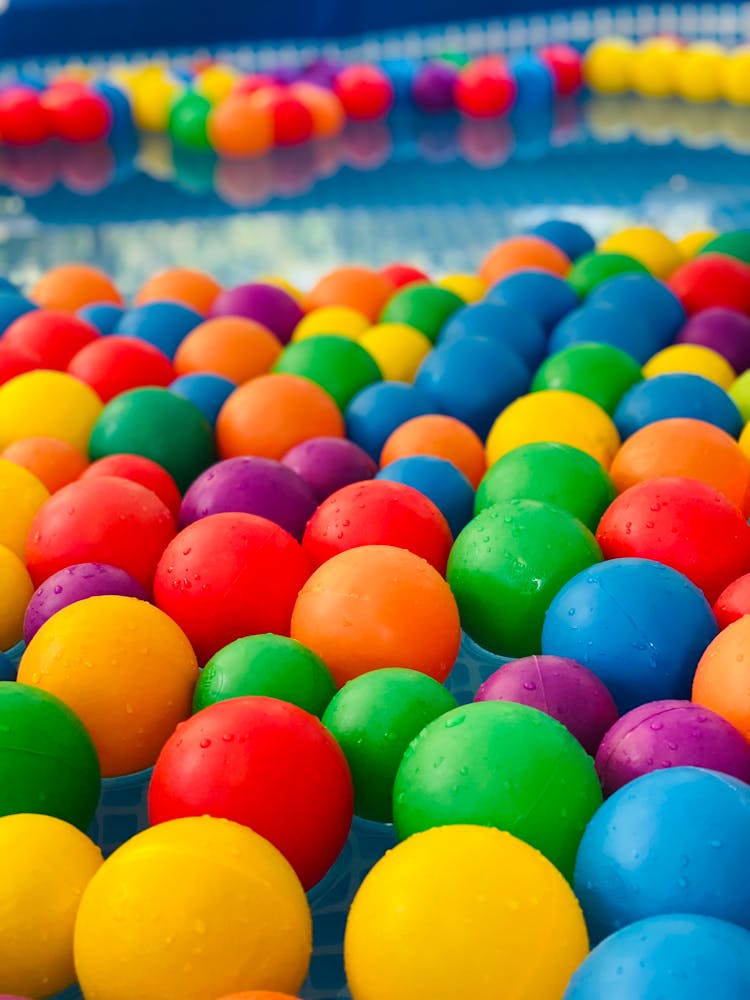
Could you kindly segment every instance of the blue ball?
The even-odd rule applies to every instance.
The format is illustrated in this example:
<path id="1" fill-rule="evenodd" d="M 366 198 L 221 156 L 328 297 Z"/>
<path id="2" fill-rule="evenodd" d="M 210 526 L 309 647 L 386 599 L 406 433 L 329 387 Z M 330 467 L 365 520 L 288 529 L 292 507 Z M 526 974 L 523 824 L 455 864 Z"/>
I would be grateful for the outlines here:
<path id="1" fill-rule="evenodd" d="M 661 563 L 639 558 L 617 558 L 595 565 L 573 577 L 556 595 L 546 613 L 542 635 L 542 652 L 574 659 L 594 672 L 610 690 L 622 714 L 646 702 L 666 699 L 689 699 L 693 677 L 700 657 L 718 632 L 717 622 L 703 593 L 681 573 Z"/>
<path id="2" fill-rule="evenodd" d="M 0 277 L 0 293 L 18 294 L 17 288 L 7 279 L 1 276 Z"/>
<path id="3" fill-rule="evenodd" d="M 530 371 L 515 351 L 498 341 L 475 337 L 466 337 L 433 349 L 421 363 L 414 382 L 415 386 L 431 399 L 441 411 L 464 422 L 484 439 L 499 413 L 514 400 L 528 391 L 531 378 Z"/>
<path id="4" fill-rule="evenodd" d="M 581 304 L 575 291 L 566 281 L 555 275 L 540 271 L 529 270 L 516 272 L 504 278 L 492 287 L 487 294 L 485 301 L 497 305 L 513 306 L 534 318 L 546 332 L 550 332 L 566 314 Z"/>
<path id="5" fill-rule="evenodd" d="M 380 61 L 379 67 L 389 78 L 394 88 L 394 98 L 397 103 L 403 103 L 410 102 L 414 77 L 416 72 L 416 66 L 413 61 L 401 58 L 392 58 Z"/>
<path id="6" fill-rule="evenodd" d="M 571 978 L 563 1000 L 696 1000 L 730 1000 L 750 996 L 750 932 L 724 920 L 698 915 L 658 915 L 629 925 L 606 939 L 594 949 Z"/>
<path id="7" fill-rule="evenodd" d="M 191 373 L 178 378 L 169 386 L 169 390 L 175 394 L 192 402 L 211 425 L 215 426 L 220 411 L 226 400 L 237 387 L 236 383 L 225 377 L 212 373 Z"/>
<path id="8" fill-rule="evenodd" d="M 738 437 L 743 428 L 743 421 L 739 409 L 727 392 L 714 382 L 695 374 L 683 373 L 666 373 L 643 381 L 632 387 L 621 399 L 615 411 L 613 419 L 622 438 L 626 438 L 648 424 L 670 418 L 694 418 L 715 425 L 734 437 Z"/>
<path id="9" fill-rule="evenodd" d="M 525 112 L 544 110 L 549 108 L 554 103 L 554 81 L 551 73 L 547 66 L 537 57 L 533 55 L 525 55 L 518 57 L 511 61 L 510 69 L 515 81 L 517 89 L 514 110 Z"/>
<path id="10" fill-rule="evenodd" d="M 203 322 L 204 318 L 197 312 L 183 305 L 171 302 L 151 302 L 134 308 L 123 315 L 115 331 L 119 335 L 135 337 L 150 343 L 158 348 L 172 360 L 180 344 L 190 331 Z"/>
<path id="11" fill-rule="evenodd" d="M 393 381 L 383 381 L 368 386 L 352 398 L 344 413 L 347 435 L 353 442 L 361 447 L 377 462 L 386 441 L 393 431 L 407 421 L 416 417 L 441 412 L 434 402 L 422 391 L 410 384 Z"/>
<path id="12" fill-rule="evenodd" d="M 17 674 L 17 665 L 4 653 L 0 651 L 0 681 L 15 681 Z"/>
<path id="13" fill-rule="evenodd" d="M 607 305 L 591 305 L 587 302 L 564 317 L 555 328 L 549 340 L 548 347 L 549 355 L 574 345 L 588 342 L 609 344 L 627 353 L 642 366 L 660 349 L 651 329 L 637 316 Z"/>
<path id="14" fill-rule="evenodd" d="M 92 89 L 106 100 L 112 112 L 112 135 L 117 136 L 120 132 L 132 130 L 134 126 L 131 106 L 129 100 L 124 91 L 110 81 L 98 80 L 93 83 Z"/>
<path id="15" fill-rule="evenodd" d="M 636 921 L 655 915 L 685 913 L 717 917 L 750 929 L 750 894 L 746 885 L 747 846 L 750 842 L 750 787 L 738 779 L 700 768 L 678 767 L 653 771 L 625 785 L 606 801 L 590 820 L 579 846 L 574 875 L 574 891 L 582 907 L 592 941 L 598 941 Z"/>
<path id="16" fill-rule="evenodd" d="M 35 304 L 17 292 L 0 289 L 0 335 L 2 335 L 10 324 L 16 319 L 25 314 L 38 308 Z"/>
<path id="17" fill-rule="evenodd" d="M 531 233 L 547 240 L 561 249 L 572 261 L 595 250 L 595 242 L 592 236 L 579 224 L 563 220 L 553 219 L 544 222 L 531 229 Z"/>
<path id="18" fill-rule="evenodd" d="M 77 315 L 97 328 L 103 336 L 114 334 L 124 314 L 124 308 L 111 303 L 95 303 L 83 307 L 78 311 Z"/>
<path id="19" fill-rule="evenodd" d="M 497 305 L 487 302 L 480 302 L 460 309 L 453 314 L 441 331 L 438 342 L 439 347 L 465 337 L 482 337 L 502 343 L 516 352 L 532 371 L 541 363 L 546 351 L 546 337 L 543 328 L 532 316 L 515 307 Z"/>
<path id="20" fill-rule="evenodd" d="M 640 273 L 628 273 L 615 276 L 597 286 L 587 298 L 587 305 L 608 305 L 628 315 L 636 315 L 649 326 L 656 338 L 657 350 L 661 350 L 672 342 L 687 319 L 685 311 L 678 299 L 665 284 L 651 275 Z"/>
<path id="21" fill-rule="evenodd" d="M 429 498 L 444 515 L 455 539 L 468 522 L 472 519 L 475 495 L 473 488 L 464 474 L 451 461 L 433 456 L 417 455 L 399 459 L 391 463 L 378 472 L 375 478 L 401 483 L 416 489 Z"/>

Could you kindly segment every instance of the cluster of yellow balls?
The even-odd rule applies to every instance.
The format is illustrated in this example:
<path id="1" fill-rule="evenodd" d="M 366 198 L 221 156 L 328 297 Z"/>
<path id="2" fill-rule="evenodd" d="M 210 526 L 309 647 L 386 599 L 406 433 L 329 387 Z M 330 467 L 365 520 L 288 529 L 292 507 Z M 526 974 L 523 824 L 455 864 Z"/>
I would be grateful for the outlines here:
<path id="1" fill-rule="evenodd" d="M 650 98 L 676 97 L 696 103 L 713 103 L 725 101 L 738 106 L 750 106 L 750 46 L 742 46 L 729 50 L 714 42 L 699 42 L 687 44 L 672 38 L 656 37 L 637 43 L 621 38 L 602 38 L 591 45 L 584 58 L 584 77 L 589 87 L 597 93 L 620 94 L 631 92 Z"/>

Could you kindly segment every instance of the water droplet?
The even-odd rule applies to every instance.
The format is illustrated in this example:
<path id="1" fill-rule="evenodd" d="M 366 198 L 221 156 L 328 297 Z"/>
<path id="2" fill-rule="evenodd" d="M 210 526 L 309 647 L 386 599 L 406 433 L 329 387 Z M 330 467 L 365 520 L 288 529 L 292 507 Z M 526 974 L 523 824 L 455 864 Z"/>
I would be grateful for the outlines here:
<path id="1" fill-rule="evenodd" d="M 202 749 L 206 749 L 211 746 L 211 740 L 206 738 L 205 738 L 200 741 L 200 746 Z"/>

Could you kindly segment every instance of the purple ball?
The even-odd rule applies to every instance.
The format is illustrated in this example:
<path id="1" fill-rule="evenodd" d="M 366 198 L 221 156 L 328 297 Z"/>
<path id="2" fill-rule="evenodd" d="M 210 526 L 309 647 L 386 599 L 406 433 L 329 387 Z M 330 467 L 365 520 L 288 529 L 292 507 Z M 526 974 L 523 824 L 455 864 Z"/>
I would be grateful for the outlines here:
<path id="1" fill-rule="evenodd" d="M 552 655 L 526 657 L 504 664 L 480 686 L 474 701 L 503 700 L 526 705 L 542 711 L 564 724 L 589 754 L 594 755 L 604 735 L 617 719 L 618 711 L 610 692 L 597 676 L 574 660 Z"/>
<path id="2" fill-rule="evenodd" d="M 311 83 L 315 83 L 328 89 L 332 89 L 335 80 L 342 68 L 342 64 L 324 59 L 318 59 L 309 64 L 304 70 L 304 78 Z"/>
<path id="3" fill-rule="evenodd" d="M 303 72 L 299 67 L 285 66 L 280 66 L 275 69 L 271 75 L 275 83 L 282 86 L 286 86 L 298 81 L 304 76 Z"/>
<path id="4" fill-rule="evenodd" d="M 295 328 L 304 315 L 302 309 L 292 296 L 281 288 L 270 284 L 258 283 L 251 283 L 238 286 L 220 293 L 215 300 L 210 311 L 210 317 L 237 316 L 254 320 L 264 326 L 276 335 L 283 344 L 288 343 Z"/>
<path id="5" fill-rule="evenodd" d="M 315 497 L 307 484 L 291 469 L 280 462 L 264 458 L 251 456 L 233 458 L 217 463 L 199 476 L 185 493 L 180 510 L 179 523 L 181 528 L 210 515 L 228 512 L 236 512 L 253 514 L 273 521 L 300 541 L 308 521 L 318 506 Z"/>
<path id="6" fill-rule="evenodd" d="M 57 572 L 44 581 L 33 595 L 27 607 L 24 620 L 24 640 L 28 644 L 45 622 L 60 610 L 74 603 L 91 597 L 112 595 L 138 598 L 145 601 L 150 600 L 148 593 L 141 584 L 123 569 L 103 563 L 92 562 L 72 565 Z"/>
<path id="7" fill-rule="evenodd" d="M 320 437 L 308 440 L 292 448 L 282 459 L 283 464 L 290 468 L 308 484 L 319 504 L 339 489 L 356 482 L 372 479 L 376 474 L 377 466 L 371 457 L 360 447 L 346 438 Z"/>
<path id="8" fill-rule="evenodd" d="M 452 66 L 445 62 L 433 62 L 423 65 L 415 76 L 412 86 L 412 97 L 417 106 L 426 112 L 441 112 L 448 111 L 454 108 L 454 89 L 458 74 Z"/>
<path id="9" fill-rule="evenodd" d="M 738 375 L 750 368 L 750 318 L 743 314 L 727 308 L 716 307 L 697 312 L 686 321 L 677 338 L 677 342 L 694 344 L 710 348 L 723 356 L 729 363 Z"/>
<path id="10" fill-rule="evenodd" d="M 715 712 L 689 701 L 675 700 L 662 700 L 641 705 L 622 716 L 604 736 L 594 761 L 606 797 L 629 782 L 649 772 L 670 767 L 693 766 L 721 772 L 750 783 L 750 746 L 736 728 Z"/>

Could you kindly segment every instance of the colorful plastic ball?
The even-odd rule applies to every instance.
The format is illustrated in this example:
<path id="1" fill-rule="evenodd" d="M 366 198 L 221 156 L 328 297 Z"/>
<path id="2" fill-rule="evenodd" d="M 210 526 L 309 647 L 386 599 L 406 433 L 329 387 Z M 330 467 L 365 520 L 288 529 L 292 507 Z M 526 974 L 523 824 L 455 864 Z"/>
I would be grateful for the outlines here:
<path id="1" fill-rule="evenodd" d="M 441 330 L 452 315 L 465 304 L 461 298 L 448 290 L 439 286 L 427 283 L 415 283 L 402 288 L 389 300 L 380 317 L 381 323 L 399 323 L 406 324 L 419 330 L 434 344 Z"/>
<path id="2" fill-rule="evenodd" d="M 171 361 L 163 352 L 149 343 L 130 337 L 113 335 L 95 341 L 77 352 L 67 364 L 67 372 L 90 386 L 105 403 L 124 392 L 144 386 L 167 386 L 174 378 L 175 373 Z"/>
<path id="3" fill-rule="evenodd" d="M 75 931 L 75 962 L 81 988 L 93 997 L 104 993 L 113 1000 L 125 1000 L 140 992 L 144 1000 L 158 1000 L 173 991 L 186 1000 L 217 997 L 255 984 L 258 988 L 296 993 L 307 973 L 311 950 L 312 927 L 308 904 L 301 886 L 288 862 L 265 838 L 238 824 L 206 816 L 160 824 L 137 835 L 107 860 L 81 900 Z"/>
<path id="4" fill-rule="evenodd" d="M 362 448 L 347 439 L 331 437 L 311 438 L 293 447 L 282 459 L 283 463 L 296 473 L 310 488 L 318 503 L 321 503 L 338 490 L 351 484 L 372 479 L 377 469 L 376 464 Z"/>
<path id="5" fill-rule="evenodd" d="M 533 55 L 518 56 L 510 62 L 510 70 L 516 86 L 516 92 L 514 106 L 519 113 L 534 113 L 547 110 L 553 105 L 555 84 L 554 77 L 550 69 L 538 55 Z"/>
<path id="6" fill-rule="evenodd" d="M 317 140 L 331 139 L 340 135 L 344 128 L 346 121 L 346 114 L 339 98 L 330 90 L 313 82 L 301 80 L 292 83 L 288 89 L 289 95 L 302 104 L 310 114 L 312 122 L 312 137 Z"/>
<path id="7" fill-rule="evenodd" d="M 684 477 L 701 481 L 722 492 L 730 502 L 747 514 L 750 501 L 750 463 L 735 440 L 719 428 L 703 421 L 686 418 L 669 418 L 646 426 L 629 437 L 624 443 L 611 467 L 610 472 L 619 492 L 645 480 L 663 477 Z"/>
<path id="8" fill-rule="evenodd" d="M 737 406 L 742 417 L 743 423 L 747 423 L 750 419 L 750 370 L 739 376 L 732 384 L 728 390 L 728 394 Z"/>
<path id="9" fill-rule="evenodd" d="M 415 417 L 428 415 L 435 412 L 434 404 L 424 393 L 411 384 L 389 381 L 374 383 L 357 393 L 350 402 L 345 412 L 347 436 L 375 460 L 379 459 L 385 442 L 398 427 Z"/>
<path id="10" fill-rule="evenodd" d="M 473 304 L 481 300 L 487 292 L 487 288 L 482 279 L 475 275 L 463 273 L 454 273 L 439 278 L 436 282 L 439 286 L 447 289 L 458 295 L 466 304 Z"/>
<path id="11" fill-rule="evenodd" d="M 506 276 L 491 288 L 487 296 L 487 303 L 513 307 L 527 314 L 534 319 L 549 333 L 562 318 L 579 305 L 579 298 L 568 283 L 558 276 L 547 272 L 534 270 L 520 270 Z"/>
<path id="12" fill-rule="evenodd" d="M 15 146 L 32 146 L 43 142 L 50 137 L 50 123 L 48 114 L 42 103 L 40 93 L 34 88 L 22 85 L 4 87 L 0 95 L 0 136 L 4 144 Z"/>
<path id="13" fill-rule="evenodd" d="M 697 375 L 686 373 L 668 373 L 645 380 L 632 387 L 621 399 L 614 413 L 613 419 L 622 438 L 627 438 L 648 424 L 675 417 L 691 418 L 715 425 L 733 437 L 738 437 L 743 427 L 743 419 L 737 406 L 730 395 L 712 381 Z"/>
<path id="14" fill-rule="evenodd" d="M 688 697 L 693 676 L 700 657 L 717 632 L 716 622 L 703 593 L 684 576 L 672 568 L 647 559 L 627 558 L 602 562 L 575 576 L 553 598 L 546 613 L 542 635 L 542 653 L 574 659 L 594 672 L 609 689 L 620 711 L 624 712 L 650 701 Z"/>
<path id="15" fill-rule="evenodd" d="M 157 273 L 143 284 L 134 299 L 134 304 L 138 306 L 153 302 L 173 301 L 186 306 L 202 314 L 207 314 L 220 291 L 222 287 L 211 277 L 203 272 L 179 267 L 175 267 Z"/>
<path id="16" fill-rule="evenodd" d="M 34 356 L 24 351 L 9 346 L 0 341 L 0 386 L 21 374 L 36 370 L 38 366 L 38 361 Z"/>
<path id="17" fill-rule="evenodd" d="M 750 91 L 748 87 L 748 67 L 750 63 L 748 48 L 746 45 L 741 45 L 731 50 L 725 55 L 720 68 L 719 75 L 721 94 L 723 98 L 736 107 L 747 107 L 750 102 Z"/>
<path id="18" fill-rule="evenodd" d="M 214 461 L 215 455 L 212 429 L 199 410 L 190 402 L 165 389 L 147 387 L 132 390 L 117 396 L 107 404 L 92 430 L 89 445 L 90 456 L 94 460 L 118 453 L 136 454 L 150 459 L 163 467 L 174 479 L 179 489 L 184 491 L 196 477 Z"/>
<path id="19" fill-rule="evenodd" d="M 596 942 L 625 926 L 649 916 L 683 913 L 717 917 L 747 927 L 750 922 L 750 904 L 736 877 L 750 828 L 750 789 L 743 781 L 693 766 L 652 771 L 630 783 L 607 800 L 590 823 L 582 839 L 576 865 L 574 888 L 582 907 L 592 940 Z"/>
<path id="20" fill-rule="evenodd" d="M 453 92 L 455 104 L 459 111 L 468 117 L 478 119 L 495 118 L 505 114 L 512 108 L 517 96 L 517 85 L 512 73 L 505 60 L 499 56 L 487 56 L 470 63 L 459 72 Z"/>
<path id="21" fill-rule="evenodd" d="M 666 280 L 682 263 L 682 258 L 675 244 L 662 233 L 652 227 L 637 226 L 624 229 L 601 241 L 598 248 L 600 252 L 625 254 L 640 262 L 654 277 Z"/>
<path id="22" fill-rule="evenodd" d="M 4 332 L 12 322 L 21 316 L 25 315 L 39 308 L 28 299 L 14 291 L 4 289 L 0 289 L 0 332 Z"/>
<path id="23" fill-rule="evenodd" d="M 235 159 L 244 159 L 263 155 L 273 147 L 273 122 L 269 107 L 256 105 L 248 94 L 234 94 L 211 109 L 206 124 L 206 133 L 211 146 L 220 156 Z"/>
<path id="24" fill-rule="evenodd" d="M 414 102 L 421 110 L 432 113 L 450 111 L 455 107 L 454 100 L 454 90 L 458 74 L 455 67 L 441 60 L 424 63 L 417 71 L 412 84 L 411 96 Z"/>
<path id="25" fill-rule="evenodd" d="M 299 145 L 308 141 L 312 138 L 314 131 L 314 120 L 312 112 L 306 104 L 288 90 L 284 89 L 281 94 L 276 95 L 271 101 L 270 105 L 273 125 L 273 136 L 275 144 L 280 147 Z M 250 99 L 255 103 L 262 100 L 264 92 L 262 88 Z"/>
<path id="26" fill-rule="evenodd" d="M 638 94 L 646 97 L 665 98 L 673 96 L 677 86 L 676 70 L 683 46 L 679 41 L 665 36 L 647 39 L 637 46 L 633 54 L 631 69 L 632 89 Z"/>
<path id="27" fill-rule="evenodd" d="M 734 371 L 740 374 L 750 367 L 750 318 L 743 314 L 724 308 L 718 307 L 694 313 L 684 325 L 677 338 L 679 343 L 694 344 L 709 348 L 724 357 Z"/>
<path id="28" fill-rule="evenodd" d="M 0 387 L 0 446 L 4 447 L 16 441 L 32 436 L 48 436 L 65 441 L 82 452 L 87 449 L 90 433 L 102 409 L 101 400 L 92 389 L 66 373 L 46 371 L 35 371 L 22 374 Z"/>
<path id="29" fill-rule="evenodd" d="M 582 914 L 564 877 L 539 853 L 511 835 L 485 826 L 454 825 L 430 830 L 415 835 L 386 854 L 367 875 L 354 900 L 346 926 L 344 950 L 348 981 L 353 1000 L 434 1000 L 439 996 L 470 996 L 475 1000 L 493 1000 L 504 991 L 539 1000 L 557 1000 L 574 969 L 587 954 L 588 942 Z M 527 958 L 532 948 L 539 961 L 530 965 Z"/>
<path id="30" fill-rule="evenodd" d="M 120 306 L 124 305 L 122 297 L 113 283 L 106 274 L 96 267 L 82 264 L 66 264 L 49 269 L 34 285 L 29 294 L 30 299 L 41 308 L 71 312 L 76 312 L 85 306 L 95 303 L 109 303 Z"/>
<path id="31" fill-rule="evenodd" d="M 747 264 L 735 258 L 716 253 L 706 253 L 689 260 L 674 272 L 668 284 L 689 315 L 714 307 L 724 307 L 750 315 L 750 271 Z"/>
<path id="32" fill-rule="evenodd" d="M 631 317 L 636 316 L 650 328 L 656 340 L 657 350 L 669 345 L 685 323 L 686 315 L 681 303 L 665 284 L 649 274 L 631 272 L 616 275 L 596 285 L 587 298 L 587 305 L 607 305 Z"/>
<path id="33" fill-rule="evenodd" d="M 346 337 L 357 341 L 371 325 L 369 319 L 357 310 L 346 306 L 323 306 L 312 310 L 305 314 L 297 325 L 292 336 L 292 340 L 296 341 L 319 335 L 334 335 Z"/>
<path id="34" fill-rule="evenodd" d="M 552 73 L 555 86 L 555 93 L 561 97 L 567 97 L 576 94 L 581 88 L 583 84 L 583 60 L 581 54 L 577 49 L 570 45 L 557 43 L 545 46 L 538 50 L 538 56 L 548 67 Z"/>
<path id="35" fill-rule="evenodd" d="M 628 1000 L 636 996 L 642 1000 L 698 1000 L 707 995 L 718 1000 L 732 1000 L 750 989 L 750 962 L 747 957 L 750 937 L 745 929 L 723 920 L 697 915 L 670 914 L 649 917 L 626 926 L 602 942 L 584 961 L 572 977 L 563 1000 L 596 1000 L 605 996 L 611 1000 Z"/>
<path id="36" fill-rule="evenodd" d="M 556 245 L 572 261 L 595 249 L 594 239 L 584 227 L 576 223 L 561 219 L 550 219 L 537 225 L 530 232 Z"/>
<path id="37" fill-rule="evenodd" d="M 488 286 L 492 286 L 514 273 L 531 269 L 538 269 L 562 278 L 567 275 L 571 267 L 570 259 L 554 243 L 535 235 L 523 235 L 507 239 L 495 246 L 485 257 L 480 268 L 480 275 Z"/>
<path id="38" fill-rule="evenodd" d="M 0 648 L 5 651 L 12 648 L 23 638 L 23 617 L 28 603 L 33 591 L 33 585 L 29 574 L 20 557 L 5 545 L 0 545 L 0 584 L 2 588 L 3 600 L 0 612 Z"/>
<path id="39" fill-rule="evenodd" d="M 490 302 L 479 302 L 456 311 L 441 330 L 438 343 L 442 347 L 467 337 L 479 337 L 498 342 L 514 351 L 532 372 L 537 367 L 546 353 L 546 339 L 543 327 L 523 310 L 513 306 L 494 304 Z"/>
<path id="40" fill-rule="evenodd" d="M 180 493 L 175 482 L 166 470 L 157 463 L 140 455 L 121 453 L 116 453 L 98 460 L 87 467 L 80 477 L 82 479 L 89 479 L 100 476 L 112 476 L 125 479 L 142 485 L 155 494 L 168 509 L 176 521 L 179 512 L 181 501 Z"/>
<path id="41" fill-rule="evenodd" d="M 629 90 L 631 83 L 631 76 L 635 46 L 627 39 L 614 37 L 597 39 L 586 51 L 583 66 L 584 78 L 589 87 L 596 92 L 608 94 L 621 94 Z"/>
<path id="42" fill-rule="evenodd" d="M 710 42 L 699 42 L 688 45 L 681 51 L 674 68 L 677 93 L 686 100 L 699 103 L 713 103 L 721 99 L 720 74 L 725 53 L 720 45 Z"/>
<path id="43" fill-rule="evenodd" d="M 113 124 L 113 112 L 108 102 L 103 96 L 84 86 L 63 84 L 53 86 L 47 89 L 41 98 L 41 103 L 46 113 L 51 133 L 57 138 L 68 143 L 93 143 L 105 140 L 110 134 Z"/>
<path id="44" fill-rule="evenodd" d="M 715 236 L 702 246 L 700 253 L 718 253 L 735 258 L 750 265 L 750 229 L 739 229 L 726 232 Z"/>
<path id="45" fill-rule="evenodd" d="M 336 860 L 349 833 L 353 812 L 353 783 L 343 751 L 317 718 L 295 705 L 269 697 L 245 697 L 215 702 L 179 727 L 160 753 L 149 788 L 149 814 L 152 825 L 191 815 L 213 815 L 249 826 L 276 847 L 289 861 L 303 885 L 308 889 L 320 881 Z M 227 766 L 232 770 L 231 787 L 224 783 Z"/>
<path id="46" fill-rule="evenodd" d="M 96 342 L 100 336 L 96 328 L 72 315 L 65 313 L 42 309 L 38 309 L 21 316 L 9 325 L 3 335 L 3 343 L 33 356 L 40 368 L 64 371 L 75 354 L 86 346 Z"/>
<path id="47" fill-rule="evenodd" d="M 719 234 L 714 230 L 705 229 L 691 232 L 684 236 L 677 243 L 684 260 L 690 260 L 697 256 L 704 247 L 714 238 Z"/>
<path id="48" fill-rule="evenodd" d="M 650 378 L 660 374 L 675 372 L 691 373 L 709 379 L 724 389 L 728 389 L 736 379 L 736 373 L 727 360 L 719 353 L 707 347 L 691 343 L 678 343 L 664 349 L 653 356 L 643 367 L 644 377 Z"/>
<path id="49" fill-rule="evenodd" d="M 744 662 L 750 640 L 750 618 L 742 616 L 725 627 L 707 648 L 698 665 L 693 682 L 692 695 L 693 701 L 716 712 L 737 728 L 746 740 L 750 740 L 750 698 L 748 694 Z"/>
<path id="50" fill-rule="evenodd" d="M 204 96 L 188 89 L 176 99 L 170 108 L 168 126 L 169 134 L 174 142 L 191 149 L 200 150 L 205 150 L 209 148 L 210 144 L 207 132 L 207 120 L 213 104 Z"/>
<path id="51" fill-rule="evenodd" d="M 94 303 L 83 307 L 77 312 L 77 316 L 97 329 L 103 337 L 113 334 L 124 313 L 124 308 L 110 303 Z"/>
<path id="52" fill-rule="evenodd" d="M 643 380 L 639 364 L 628 352 L 606 343 L 584 342 L 575 344 L 550 356 L 538 369 L 531 386 L 532 391 L 553 390 L 565 390 L 580 394 L 596 403 L 611 416 L 623 395 L 633 386 Z"/>
<path id="53" fill-rule="evenodd" d="M 604 735 L 618 719 L 617 708 L 605 685 L 593 673 L 572 660 L 553 656 L 530 656 L 507 663 L 489 677 L 480 687 L 475 697 L 475 702 L 492 701 L 506 701 L 529 706 L 545 713 L 563 724 L 591 756 L 595 754 Z"/>
<path id="54" fill-rule="evenodd" d="M 232 66 L 219 63 L 212 63 L 200 71 L 195 78 L 195 90 L 210 100 L 213 105 L 220 103 L 227 98 L 237 84 L 240 78 L 238 71 Z"/>
<path id="55" fill-rule="evenodd" d="M 429 455 L 451 461 L 466 477 L 474 488 L 478 486 L 487 468 L 485 454 L 481 438 L 467 425 L 456 418 L 441 414 L 426 414 L 406 421 L 398 426 L 385 441 L 380 457 L 380 465 L 384 467 L 399 459 L 419 455 Z"/>
<path id="56" fill-rule="evenodd" d="M 428 337 L 420 331 L 404 323 L 381 323 L 369 328 L 359 339 L 359 343 L 371 356 L 376 363 L 384 379 L 397 381 L 412 382 L 421 363 L 431 351 L 432 344 Z"/>
<path id="57" fill-rule="evenodd" d="M 50 437 L 41 437 L 37 436 L 21 439 L 7 446 L 0 454 L 1 458 L 26 469 L 43 484 L 51 494 L 78 478 L 88 465 L 87 458 L 70 444 Z M 14 508 L 19 502 L 15 499 Z"/>
<path id="58" fill-rule="evenodd" d="M 387 115 L 394 103 L 394 88 L 389 78 L 378 67 L 362 64 L 352 64 L 342 69 L 335 78 L 333 88 L 349 118 L 356 121 L 367 121 L 377 119 Z"/>
<path id="59" fill-rule="evenodd" d="M 283 344 L 287 343 L 303 315 L 300 306 L 290 294 L 280 287 L 270 284 L 258 282 L 238 286 L 220 293 L 215 300 L 210 311 L 210 317 L 237 316 L 253 320 L 270 330 Z"/>
<path id="60" fill-rule="evenodd" d="M 580 298 L 585 298 L 601 284 L 619 275 L 632 273 L 647 274 L 647 268 L 633 257 L 622 253 L 596 251 L 582 256 L 574 262 L 566 278 Z"/>
<path id="61" fill-rule="evenodd" d="M 173 381 L 169 386 L 169 390 L 176 395 L 189 401 L 198 409 L 211 426 L 215 426 L 219 414 L 225 402 L 237 387 L 236 383 L 222 376 L 207 372 L 197 372 L 181 376 Z"/>
<path id="62" fill-rule="evenodd" d="M 135 307 L 124 314 L 116 329 L 116 334 L 145 341 L 160 349 L 168 358 L 173 359 L 178 348 L 187 335 L 202 322 L 203 318 L 200 313 L 179 303 L 168 301 L 163 302 L 150 302 Z"/>
<path id="63" fill-rule="evenodd" d="M 679 766 L 698 767 L 730 775 L 746 783 L 750 782 L 750 747 L 739 731 L 718 714 L 690 701 L 667 700 L 647 703 L 630 711 L 614 724 L 604 737 L 596 754 L 596 767 L 606 796 L 610 795 L 629 782 L 654 770 Z"/>
<path id="64" fill-rule="evenodd" d="M 356 394 L 371 383 L 381 380 L 382 376 L 378 365 L 364 347 L 344 337 L 319 335 L 289 345 L 279 357 L 273 367 L 273 372 L 304 377 L 327 391 L 342 411 Z"/>
<path id="65" fill-rule="evenodd" d="M 454 539 L 471 519 L 473 513 L 474 497 L 474 489 L 464 474 L 451 461 L 430 455 L 414 455 L 396 460 L 382 469 L 377 475 L 377 479 L 401 483 L 417 490 L 430 499 L 441 512 L 447 521 Z"/>
<path id="66" fill-rule="evenodd" d="M 181 375 L 199 372 L 207 372 L 223 376 L 237 384 L 241 384 L 268 371 L 281 353 L 281 343 L 273 333 L 258 322 L 241 317 L 226 316 L 209 320 L 193 329 L 180 344 L 174 357 L 175 371 Z"/>
<path id="67" fill-rule="evenodd" d="M 4 458 L 0 460 L 0 504 L 3 510 L 3 516 L 0 522 L 0 545 L 7 547 L 19 557 L 23 557 L 28 533 L 33 520 L 50 496 L 49 492 L 39 479 L 27 469 Z"/>
<path id="68" fill-rule="evenodd" d="M 746 614 L 750 614 L 750 574 L 746 574 L 731 582 L 722 592 L 714 603 L 713 610 L 719 626 L 722 630 Z"/>
<path id="69" fill-rule="evenodd" d="M 584 829 L 603 800 L 593 761 L 563 724 L 534 708 L 512 702 L 491 700 L 456 708 L 426 726 L 405 752 L 394 783 L 394 821 L 400 840 L 436 826 L 477 823 L 505 830 L 538 850 L 571 880 L 576 852 Z"/>
<path id="70" fill-rule="evenodd" d="M 372 322 L 376 322 L 388 300 L 393 294 L 393 286 L 384 276 L 373 270 L 364 267 L 349 266 L 338 268 L 321 277 L 308 294 L 306 303 L 308 311 L 327 306 L 345 306 L 362 313 Z"/>
<path id="71" fill-rule="evenodd" d="M 552 355 L 578 345 L 600 344 L 626 353 L 633 359 L 640 375 L 640 365 L 644 364 L 659 350 L 660 344 L 652 329 L 637 315 L 606 304 L 591 304 L 587 301 L 585 305 L 570 311 L 555 327 L 549 339 L 548 352 Z"/>
<path id="72" fill-rule="evenodd" d="M 76 975 L 73 958 L 74 925 L 79 902 L 86 886 L 102 863 L 102 855 L 98 847 L 74 826 L 51 816 L 23 813 L 0 818 L 0 869 L 5 903 L 0 940 L 0 989 L 39 997 L 55 995 L 73 985 Z"/>

